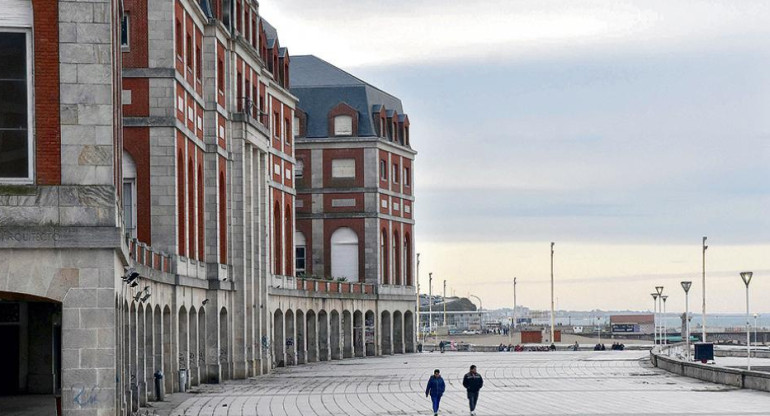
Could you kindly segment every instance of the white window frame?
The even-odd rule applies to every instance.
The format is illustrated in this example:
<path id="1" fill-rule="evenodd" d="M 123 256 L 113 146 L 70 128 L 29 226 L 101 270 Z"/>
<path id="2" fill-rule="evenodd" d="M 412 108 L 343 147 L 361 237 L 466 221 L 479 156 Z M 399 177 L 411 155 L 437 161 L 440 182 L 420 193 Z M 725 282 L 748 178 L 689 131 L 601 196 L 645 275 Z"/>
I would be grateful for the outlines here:
<path id="1" fill-rule="evenodd" d="M 399 182 L 399 164 L 395 163 L 391 166 L 393 166 L 392 171 L 392 180 L 394 184 L 398 184 Z"/>
<path id="2" fill-rule="evenodd" d="M 123 21 L 125 21 L 126 27 L 126 42 L 124 45 L 121 38 L 121 48 L 122 52 L 130 52 L 130 26 L 131 28 L 130 19 L 130 15 L 128 12 L 124 12 L 121 19 L 121 30 Z"/>
<path id="3" fill-rule="evenodd" d="M 356 160 L 353 158 L 341 158 L 339 159 L 333 159 L 331 162 L 332 166 L 331 167 L 331 174 L 333 179 L 356 179 Z M 340 164 L 344 162 L 352 162 L 352 175 L 348 176 L 341 176 L 335 175 L 335 164 Z"/>
<path id="4" fill-rule="evenodd" d="M 8 26 L 0 26 L 0 33 L 25 33 L 26 53 L 27 103 L 27 132 L 28 130 L 27 138 L 28 150 L 27 154 L 28 162 L 28 168 L 27 177 L 22 178 L 4 177 L 0 177 L 0 183 L 9 184 L 30 184 L 34 182 L 35 164 L 34 152 L 35 148 L 34 99 L 33 91 L 34 83 L 32 78 L 34 73 L 33 68 L 34 59 L 33 59 L 32 36 L 31 20 L 27 22 L 21 19 L 9 21 L 0 21 L 0 24 L 4 24 Z M 5 2 L 0 1 L 0 5 Z"/>
<path id="5" fill-rule="evenodd" d="M 295 179 L 300 179 L 304 177 L 304 162 L 301 160 L 297 160 L 297 162 L 294 166 L 294 175 Z"/>
<path id="6" fill-rule="evenodd" d="M 126 184 L 130 184 L 131 209 L 129 214 L 131 215 L 130 222 L 132 226 L 131 228 L 126 227 L 126 232 L 130 238 L 136 238 L 138 225 L 137 224 L 137 199 L 136 178 L 123 178 L 123 185 L 124 193 L 126 188 Z M 124 224 L 126 223 L 126 219 L 124 217 Z M 124 215 L 125 213 L 125 205 L 124 207 Z"/>
<path id="7" fill-rule="evenodd" d="M 343 115 L 338 115 L 333 118 L 334 128 L 334 136 L 342 136 L 346 137 L 349 136 L 353 136 L 353 117 L 349 115 Z M 341 125 L 338 125 L 338 122 L 341 122 L 342 120 L 349 121 L 349 130 L 343 131 Z"/>

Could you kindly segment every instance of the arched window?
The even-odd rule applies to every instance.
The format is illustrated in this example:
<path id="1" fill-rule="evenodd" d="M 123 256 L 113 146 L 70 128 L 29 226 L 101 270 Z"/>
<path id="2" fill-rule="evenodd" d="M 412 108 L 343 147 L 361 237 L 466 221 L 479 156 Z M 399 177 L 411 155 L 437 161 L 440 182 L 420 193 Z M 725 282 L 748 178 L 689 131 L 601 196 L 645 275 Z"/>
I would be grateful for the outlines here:
<path id="1" fill-rule="evenodd" d="M 305 235 L 301 232 L 297 231 L 295 234 L 295 271 L 298 276 L 302 275 L 306 273 L 306 265 L 307 255 L 306 244 L 307 246 Z"/>
<path id="2" fill-rule="evenodd" d="M 220 264 L 227 264 L 227 206 L 226 185 L 224 172 L 220 172 L 219 177 L 219 230 Z"/>
<path id="3" fill-rule="evenodd" d="M 274 229 L 273 231 L 274 235 L 274 242 L 273 246 L 274 256 L 274 275 L 283 275 L 281 243 L 282 239 L 281 229 L 282 225 L 280 209 L 280 203 L 275 200 L 274 217 L 273 221 Z"/>
<path id="4" fill-rule="evenodd" d="M 186 230 L 185 191 L 186 187 L 185 174 L 185 164 L 184 153 L 182 149 L 179 148 L 177 160 L 177 195 L 178 233 L 178 254 L 182 256 L 186 256 Z"/>
<path id="5" fill-rule="evenodd" d="M 381 233 L 380 250 L 380 268 L 381 284 L 390 284 L 390 281 L 388 271 L 388 244 L 387 231 L 383 228 Z"/>
<path id="6" fill-rule="evenodd" d="M 357 234 L 351 228 L 343 227 L 336 230 L 331 237 L 331 274 L 333 278 L 345 278 L 349 281 L 356 282 L 359 280 L 359 242 Z"/>
<path id="7" fill-rule="evenodd" d="M 187 187 L 188 199 L 187 205 L 188 235 L 189 258 L 194 259 L 197 257 L 196 246 L 196 228 L 195 223 L 197 215 L 195 211 L 196 197 L 195 176 L 194 163 L 192 157 L 188 157 Z"/>
<path id="8" fill-rule="evenodd" d="M 136 223 L 137 217 L 136 194 L 136 166 L 134 161 L 130 154 L 124 150 L 122 160 L 123 182 L 123 219 L 126 233 L 132 238 L 136 238 L 136 234 L 137 228 Z"/>
<path id="9" fill-rule="evenodd" d="M 294 253 L 292 249 L 293 245 L 293 226 L 291 210 L 291 207 L 288 203 L 285 208 L 284 223 L 284 230 L 285 242 L 284 247 L 285 261 L 286 275 L 290 276 L 294 274 L 293 268 L 294 262 L 292 257 Z"/>
<path id="10" fill-rule="evenodd" d="M 398 231 L 394 231 L 392 243 L 393 262 L 394 278 L 394 285 L 402 285 L 402 272 L 400 258 L 401 258 L 400 247 L 400 240 L 399 236 Z"/>
<path id="11" fill-rule="evenodd" d="M 353 136 L 353 120 L 352 116 L 346 115 L 339 115 L 334 117 L 334 132 L 335 136 Z"/>
<path id="12" fill-rule="evenodd" d="M 411 261 L 411 251 L 410 236 L 407 232 L 404 237 L 403 248 L 403 256 L 404 274 L 407 286 L 412 286 L 413 284 L 412 280 Z"/>

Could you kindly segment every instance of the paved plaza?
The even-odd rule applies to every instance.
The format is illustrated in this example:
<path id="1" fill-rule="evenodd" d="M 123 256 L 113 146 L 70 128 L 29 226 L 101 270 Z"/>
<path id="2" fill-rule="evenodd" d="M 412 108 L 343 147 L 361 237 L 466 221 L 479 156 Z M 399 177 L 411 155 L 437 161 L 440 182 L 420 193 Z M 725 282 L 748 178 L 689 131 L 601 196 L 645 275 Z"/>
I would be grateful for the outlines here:
<path id="1" fill-rule="evenodd" d="M 478 415 L 720 415 L 770 415 L 770 393 L 735 389 L 673 375 L 651 367 L 644 351 L 585 352 L 467 353 L 428 353 L 326 362 L 279 369 L 272 375 L 215 386 L 206 386 L 171 412 L 172 416 L 337 415 L 429 415 L 431 403 L 424 393 L 426 381 L 434 368 L 440 368 L 448 388 L 441 407 L 441 415 L 468 415 L 468 409 L 461 378 L 471 364 L 476 364 L 485 379 L 477 410 Z"/>

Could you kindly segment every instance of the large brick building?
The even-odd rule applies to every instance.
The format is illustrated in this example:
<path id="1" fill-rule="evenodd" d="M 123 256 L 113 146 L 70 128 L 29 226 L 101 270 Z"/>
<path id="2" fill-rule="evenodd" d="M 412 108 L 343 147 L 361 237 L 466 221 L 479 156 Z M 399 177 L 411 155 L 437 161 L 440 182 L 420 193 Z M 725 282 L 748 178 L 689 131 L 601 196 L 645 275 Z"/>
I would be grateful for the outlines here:
<path id="1" fill-rule="evenodd" d="M 415 351 L 412 217 L 395 213 L 412 202 L 411 188 L 375 179 L 378 159 L 406 168 L 414 157 L 406 133 L 393 132 L 395 140 L 352 135 L 357 141 L 326 144 L 312 151 L 307 134 L 296 143 L 295 130 L 306 131 L 311 112 L 297 111 L 299 90 L 289 89 L 295 64 L 279 42 L 276 30 L 260 16 L 256 0 L 100 0 L 76 1 L 0 0 L 0 151 L 0 334 L 6 342 L 0 347 L 0 404 L 4 395 L 41 394 L 59 397 L 64 415 L 126 414 L 155 397 L 152 374 L 162 372 L 166 394 L 186 386 L 265 374 L 275 367 L 312 361 Z M 370 118 L 409 132 L 398 100 L 382 92 L 382 100 L 339 110 L 363 127 Z M 307 211 L 306 199 L 331 194 L 329 210 Z M 357 160 L 352 179 L 337 180 L 334 174 L 352 167 L 334 160 Z M 396 245 L 384 244 L 385 256 L 364 254 L 379 243 L 380 232 Z M 363 205 L 336 212 L 337 199 L 361 201 Z M 329 174 L 303 175 L 312 166 L 329 166 Z M 316 151 L 330 159 L 328 164 L 311 159 Z M 349 254 L 354 243 L 358 262 L 353 268 Z M 312 177 L 320 186 L 294 184 Z M 313 76 L 300 70 L 303 80 Z"/>

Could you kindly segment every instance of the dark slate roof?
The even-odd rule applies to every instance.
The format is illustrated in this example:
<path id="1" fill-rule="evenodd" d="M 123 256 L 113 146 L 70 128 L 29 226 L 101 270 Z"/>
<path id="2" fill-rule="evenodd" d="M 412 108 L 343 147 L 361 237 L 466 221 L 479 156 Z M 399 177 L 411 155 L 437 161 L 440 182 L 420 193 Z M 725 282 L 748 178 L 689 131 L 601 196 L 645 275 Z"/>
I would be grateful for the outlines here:
<path id="1" fill-rule="evenodd" d="M 277 31 L 268 21 L 263 18 L 262 20 L 263 26 L 267 40 L 269 41 L 277 39 L 278 35 L 277 36 Z"/>
<path id="2" fill-rule="evenodd" d="M 307 114 L 307 122 L 306 137 L 311 138 L 328 137 L 328 115 L 331 109 L 343 102 L 352 107 L 358 111 L 358 137 L 376 136 L 372 114 L 379 111 L 381 105 L 391 114 L 395 110 L 399 115 L 403 113 L 401 100 L 313 55 L 291 56 L 290 69 L 290 78 L 291 92 L 300 99 L 298 107 Z"/>

